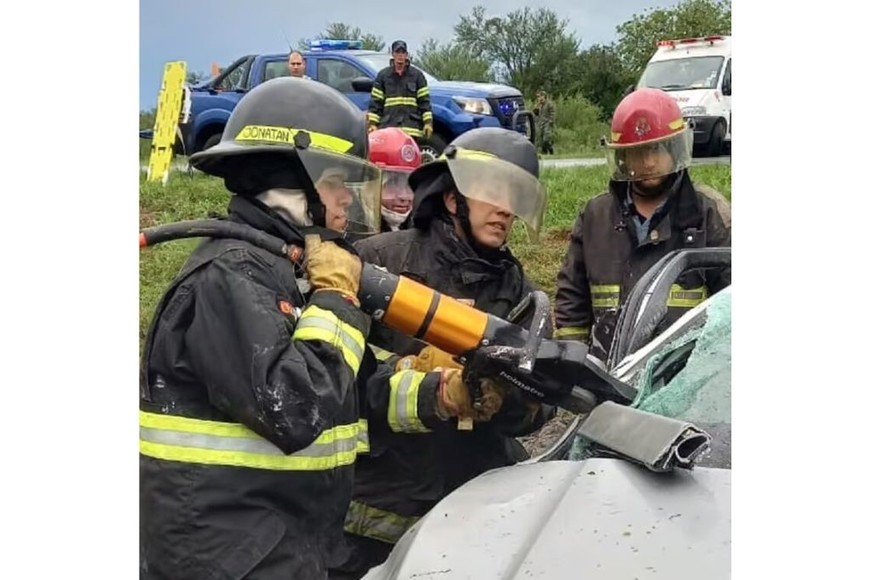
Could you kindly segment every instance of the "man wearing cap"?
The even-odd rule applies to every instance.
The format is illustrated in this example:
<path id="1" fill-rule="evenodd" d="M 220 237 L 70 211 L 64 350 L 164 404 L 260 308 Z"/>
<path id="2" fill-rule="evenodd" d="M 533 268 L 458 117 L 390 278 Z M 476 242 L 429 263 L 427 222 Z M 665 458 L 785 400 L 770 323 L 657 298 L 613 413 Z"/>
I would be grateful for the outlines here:
<path id="1" fill-rule="evenodd" d="M 431 111 L 430 94 L 426 78 L 420 70 L 410 64 L 408 55 L 406 41 L 396 39 L 391 46 L 392 57 L 390 66 L 386 67 L 379 71 L 373 85 L 368 113 L 368 132 L 387 127 L 398 127 L 416 139 L 423 137 L 427 139 L 431 138 L 433 131 L 433 116 Z"/>

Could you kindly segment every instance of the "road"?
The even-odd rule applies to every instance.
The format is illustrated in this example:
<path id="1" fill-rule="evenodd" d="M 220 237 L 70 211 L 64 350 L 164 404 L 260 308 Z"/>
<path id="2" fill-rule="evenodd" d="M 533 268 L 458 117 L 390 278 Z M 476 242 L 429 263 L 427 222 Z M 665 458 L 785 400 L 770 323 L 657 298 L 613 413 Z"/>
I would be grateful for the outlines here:
<path id="1" fill-rule="evenodd" d="M 585 167 L 605 164 L 606 160 L 603 158 L 582 158 L 560 159 L 548 159 L 542 160 L 542 166 L 552 168 L 566 168 L 578 166 L 583 166 Z M 731 156 L 722 156 L 720 157 L 708 157 L 710 158 L 699 157 L 693 159 L 693 165 L 716 164 L 731 164 Z"/>
<path id="2" fill-rule="evenodd" d="M 607 162 L 602 156 L 601 158 L 580 158 L 558 159 L 546 159 L 542 161 L 542 167 L 557 168 L 585 167 L 601 165 Z M 722 156 L 720 157 L 699 157 L 693 159 L 693 165 L 716 164 L 731 164 L 731 156 Z M 178 170 L 187 171 L 187 163 L 177 163 L 172 166 L 172 170 Z M 140 171 L 144 172 L 147 171 L 147 165 L 140 165 Z"/>

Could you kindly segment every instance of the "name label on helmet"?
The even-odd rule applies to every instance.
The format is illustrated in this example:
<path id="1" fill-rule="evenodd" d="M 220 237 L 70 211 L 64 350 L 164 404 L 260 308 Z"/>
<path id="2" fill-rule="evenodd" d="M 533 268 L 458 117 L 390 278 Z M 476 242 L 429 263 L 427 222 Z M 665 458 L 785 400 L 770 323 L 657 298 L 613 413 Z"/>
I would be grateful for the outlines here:
<path id="1" fill-rule="evenodd" d="M 307 130 L 286 127 L 249 125 L 242 128 L 234 139 L 238 141 L 254 141 L 268 143 L 281 143 L 301 147 L 299 137 L 303 138 L 307 135 L 310 146 L 338 153 L 346 153 L 353 148 L 353 143 L 339 137 Z"/>

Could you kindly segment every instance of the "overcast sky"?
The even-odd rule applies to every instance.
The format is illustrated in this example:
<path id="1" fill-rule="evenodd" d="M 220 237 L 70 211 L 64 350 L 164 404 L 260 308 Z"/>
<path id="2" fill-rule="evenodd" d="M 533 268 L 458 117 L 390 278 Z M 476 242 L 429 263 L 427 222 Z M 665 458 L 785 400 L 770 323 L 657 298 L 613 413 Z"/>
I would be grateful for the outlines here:
<path id="1" fill-rule="evenodd" d="M 477 4 L 485 6 L 488 14 L 503 16 L 512 11 L 532 4 L 526 0 L 438 0 L 430 2 L 411 2 L 399 0 L 219 0 L 140 0 L 140 109 L 147 109 L 156 105 L 164 63 L 184 59 L 189 70 L 208 72 L 212 62 L 228 64 L 245 53 L 262 53 L 286 50 L 288 40 L 295 45 L 300 38 L 312 37 L 335 21 L 345 22 L 382 37 L 387 43 L 396 38 L 406 39 L 412 54 L 428 36 L 445 42 L 452 38 L 454 25 Z M 674 6 L 678 0 L 546 0 L 533 5 L 552 9 L 569 22 L 569 26 L 581 40 L 581 48 L 615 39 L 617 25 L 649 7 Z"/>

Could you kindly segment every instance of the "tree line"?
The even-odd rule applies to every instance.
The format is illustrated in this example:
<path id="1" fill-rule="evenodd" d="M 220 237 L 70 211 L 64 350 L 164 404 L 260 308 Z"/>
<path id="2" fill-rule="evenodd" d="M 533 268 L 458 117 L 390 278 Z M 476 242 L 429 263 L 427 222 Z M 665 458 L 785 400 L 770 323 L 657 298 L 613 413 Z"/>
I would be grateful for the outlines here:
<path id="1" fill-rule="evenodd" d="M 447 42 L 428 37 L 417 50 L 412 50 L 412 62 L 441 79 L 504 83 L 516 87 L 529 97 L 541 88 L 556 98 L 583 97 L 598 108 L 602 120 L 608 119 L 628 87 L 637 81 L 645 65 L 656 49 L 658 40 L 731 33 L 731 0 L 684 0 L 673 7 L 643 10 L 616 27 L 616 39 L 608 44 L 596 44 L 583 48 L 581 39 L 569 29 L 569 21 L 548 8 L 523 8 L 501 16 L 491 14 L 483 6 L 475 6 L 454 25 L 452 37 Z M 342 22 L 334 22 L 312 39 L 300 39 L 296 48 L 304 51 L 313 39 L 359 39 L 366 49 L 380 51 L 389 50 L 383 38 Z M 188 72 L 188 82 L 195 82 L 209 76 L 202 73 Z"/>
<path id="2" fill-rule="evenodd" d="M 599 108 L 604 118 L 609 118 L 628 86 L 636 82 L 656 48 L 659 40 L 731 33 L 731 0 L 684 0 L 673 7 L 649 9 L 635 15 L 616 27 L 616 40 L 608 44 L 595 44 L 582 49 L 581 39 L 569 30 L 570 23 L 548 8 L 525 8 L 500 16 L 491 14 L 483 6 L 475 6 L 454 25 L 452 38 L 446 41 L 429 38 L 412 54 L 413 62 L 440 79 L 506 83 L 517 88 L 527 95 L 533 95 L 540 88 L 557 97 L 583 96 Z M 334 22 L 314 38 L 323 39 L 360 39 L 366 49 L 381 51 L 388 49 L 382 37 L 367 33 L 341 22 Z M 299 48 L 307 48 L 309 39 L 302 39 Z"/>

